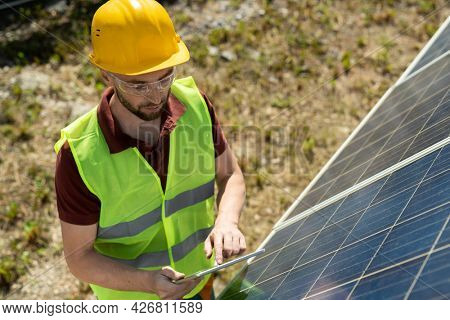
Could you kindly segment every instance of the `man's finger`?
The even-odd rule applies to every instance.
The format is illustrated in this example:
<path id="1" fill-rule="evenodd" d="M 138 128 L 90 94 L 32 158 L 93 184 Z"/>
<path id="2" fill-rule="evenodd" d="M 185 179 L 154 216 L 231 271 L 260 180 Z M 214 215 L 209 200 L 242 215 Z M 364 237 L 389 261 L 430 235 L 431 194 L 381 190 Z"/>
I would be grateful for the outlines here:
<path id="1" fill-rule="evenodd" d="M 205 253 L 207 258 L 210 258 L 212 253 L 211 237 L 209 236 L 208 236 L 204 243 L 204 251 Z"/>
<path id="2" fill-rule="evenodd" d="M 223 246 L 223 235 L 221 234 L 219 234 L 214 236 L 214 246 L 216 258 L 217 263 L 221 264 L 223 261 L 223 252 L 222 254 Z"/>
<path id="3" fill-rule="evenodd" d="M 234 236 L 233 239 L 233 245 L 232 254 L 235 255 L 239 254 L 240 252 L 240 239 L 239 241 L 240 237 L 238 236 Z"/>
<path id="4" fill-rule="evenodd" d="M 166 266 L 162 268 L 161 273 L 162 274 L 167 277 L 174 280 L 178 280 L 184 278 L 185 276 L 184 274 L 176 271 L 170 267 L 168 266 Z"/>
<path id="5" fill-rule="evenodd" d="M 246 243 L 245 238 L 246 237 L 242 236 L 240 238 L 239 236 L 240 248 L 240 253 L 243 253 L 246 249 Z"/>
<path id="6" fill-rule="evenodd" d="M 226 258 L 230 257 L 233 251 L 233 241 L 232 234 L 225 234 L 224 239 L 223 256 Z"/>

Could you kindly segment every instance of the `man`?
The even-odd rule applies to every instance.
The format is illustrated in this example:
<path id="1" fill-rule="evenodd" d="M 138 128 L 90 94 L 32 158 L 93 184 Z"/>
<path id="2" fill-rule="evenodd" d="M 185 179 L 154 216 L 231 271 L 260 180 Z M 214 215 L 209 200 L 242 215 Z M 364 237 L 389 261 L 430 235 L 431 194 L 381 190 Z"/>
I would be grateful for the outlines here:
<path id="1" fill-rule="evenodd" d="M 161 299 L 199 298 L 208 299 L 212 296 L 212 276 L 175 285 L 172 280 L 213 266 L 215 260 L 220 264 L 226 258 L 243 252 L 246 248 L 245 239 L 238 227 L 239 216 L 245 200 L 245 187 L 242 173 L 224 137 L 210 101 L 197 87 L 192 77 L 174 80 L 175 66 L 189 61 L 188 49 L 175 32 L 172 21 L 163 7 L 154 0 L 110 0 L 97 10 L 92 21 L 92 52 L 89 60 L 100 69 L 109 87 L 104 91 L 100 104 L 61 130 L 61 138 L 55 145 L 57 156 L 55 183 L 66 260 L 70 270 L 77 278 L 89 283 L 98 299 Z M 217 204 L 218 208 L 217 219 L 214 212 L 214 180 L 218 188 Z"/>

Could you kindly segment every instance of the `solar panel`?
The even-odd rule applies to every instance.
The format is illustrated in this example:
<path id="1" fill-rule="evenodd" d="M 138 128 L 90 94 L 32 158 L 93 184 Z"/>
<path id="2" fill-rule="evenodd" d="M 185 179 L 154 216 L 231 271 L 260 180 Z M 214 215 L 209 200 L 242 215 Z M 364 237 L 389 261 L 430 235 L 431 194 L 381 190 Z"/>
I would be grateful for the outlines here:
<path id="1" fill-rule="evenodd" d="M 312 186 L 309 191 L 298 203 L 286 219 L 289 219 L 325 200 L 372 176 L 376 173 L 386 169 L 410 156 L 447 137 L 450 132 L 450 120 L 449 116 L 450 100 L 450 54 L 446 54 L 422 72 L 418 73 L 394 88 L 390 94 L 329 166 L 328 168 Z"/>
<path id="2" fill-rule="evenodd" d="M 415 65 L 427 65 L 416 72 L 407 70 L 411 75 L 391 88 L 306 191 L 291 207 L 261 246 L 267 249 L 265 254 L 249 262 L 237 275 L 220 295 L 219 299 L 448 299 L 450 295 L 450 103 L 450 55 L 447 49 L 441 50 L 441 38 L 448 36 L 440 32 Z"/>
<path id="3" fill-rule="evenodd" d="M 265 246 L 268 252 L 262 257 L 254 260 L 244 268 L 222 295 L 221 299 L 272 299 L 363 298 L 403 298 L 408 294 L 418 297 L 428 291 L 429 297 L 446 298 L 450 295 L 450 286 L 441 285 L 449 282 L 449 277 L 442 274 L 442 269 L 435 266 L 436 260 L 449 250 L 450 227 L 448 223 L 450 208 L 450 146 L 447 145 L 341 199 L 286 227 L 278 230 Z M 432 290 L 424 287 L 424 277 L 432 279 L 441 289 Z M 291 235 L 279 237 L 280 233 Z M 387 283 L 393 287 L 382 287 Z M 442 277 L 436 278 L 436 272 Z"/>

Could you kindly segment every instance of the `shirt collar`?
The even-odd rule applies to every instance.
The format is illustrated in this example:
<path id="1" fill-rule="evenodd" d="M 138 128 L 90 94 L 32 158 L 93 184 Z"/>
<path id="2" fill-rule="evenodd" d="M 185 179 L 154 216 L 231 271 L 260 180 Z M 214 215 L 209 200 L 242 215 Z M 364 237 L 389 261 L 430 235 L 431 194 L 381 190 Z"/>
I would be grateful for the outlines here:
<path id="1" fill-rule="evenodd" d="M 99 125 L 101 129 L 111 153 L 117 153 L 131 147 L 136 147 L 143 142 L 124 134 L 113 115 L 109 103 L 111 98 L 114 93 L 114 87 L 108 87 L 103 92 L 97 112 Z M 165 109 L 161 116 L 160 137 L 170 134 L 172 132 L 176 125 L 177 120 L 183 115 L 186 109 L 184 105 L 171 93 L 170 94 Z"/>

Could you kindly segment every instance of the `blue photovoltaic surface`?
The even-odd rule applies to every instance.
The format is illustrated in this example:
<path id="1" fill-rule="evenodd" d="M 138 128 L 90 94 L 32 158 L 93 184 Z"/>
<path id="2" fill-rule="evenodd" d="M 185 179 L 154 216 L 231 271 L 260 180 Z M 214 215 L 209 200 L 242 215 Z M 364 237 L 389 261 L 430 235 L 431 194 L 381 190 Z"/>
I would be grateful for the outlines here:
<path id="1" fill-rule="evenodd" d="M 447 145 L 338 201 L 278 231 L 266 244 L 267 252 L 244 268 L 222 295 L 222 299 L 402 299 L 410 292 L 410 298 L 419 298 L 428 294 L 433 298 L 447 298 L 449 293 L 446 285 L 450 276 L 450 267 L 448 263 L 439 268 L 438 263 L 448 256 L 450 237 L 448 222 L 450 211 L 450 146 Z M 439 288 L 432 291 L 429 286 Z M 440 274 L 440 282 L 436 272 Z"/>

